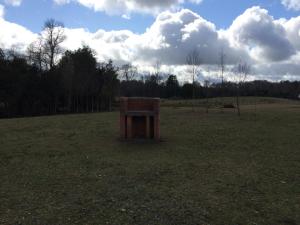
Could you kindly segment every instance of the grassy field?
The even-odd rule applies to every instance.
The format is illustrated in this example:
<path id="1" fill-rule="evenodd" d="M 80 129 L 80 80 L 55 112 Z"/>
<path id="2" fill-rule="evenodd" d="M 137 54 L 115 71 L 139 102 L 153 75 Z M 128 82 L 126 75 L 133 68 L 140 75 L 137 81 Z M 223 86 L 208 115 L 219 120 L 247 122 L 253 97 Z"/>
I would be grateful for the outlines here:
<path id="1" fill-rule="evenodd" d="M 118 138 L 118 112 L 0 120 L 0 224 L 7 225 L 23 224 L 34 225 L 50 225 L 71 224 L 94 225 L 98 224 L 119 225 L 196 225 L 200 224 L 225 225 L 245 224 L 288 225 L 300 224 L 300 103 L 285 100 L 267 99 L 254 100 L 256 107 L 253 106 L 253 99 L 243 99 L 242 115 L 239 119 L 233 109 L 229 109 L 221 113 L 219 109 L 211 109 L 208 115 L 202 107 L 191 108 L 189 101 L 164 101 L 161 114 L 162 139 L 161 143 L 141 142 L 121 142 Z M 198 106 L 204 105 L 200 101 Z"/>

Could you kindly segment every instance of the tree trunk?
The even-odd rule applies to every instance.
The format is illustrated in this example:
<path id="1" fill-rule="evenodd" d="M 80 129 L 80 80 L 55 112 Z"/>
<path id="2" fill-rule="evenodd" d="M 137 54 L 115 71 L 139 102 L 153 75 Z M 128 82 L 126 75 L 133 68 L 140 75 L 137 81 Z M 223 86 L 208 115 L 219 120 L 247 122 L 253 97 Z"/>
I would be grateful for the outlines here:
<path id="1" fill-rule="evenodd" d="M 240 88 L 238 83 L 237 90 L 236 102 L 238 115 L 239 117 L 241 115 L 240 108 L 240 101 L 239 97 L 240 93 L 239 94 L 240 91 L 239 90 Z"/>
<path id="2" fill-rule="evenodd" d="M 99 97 L 97 96 L 96 98 L 97 104 L 96 108 L 97 106 L 97 112 L 100 112 L 99 108 L 100 110 L 99 105 Z"/>
<path id="3" fill-rule="evenodd" d="M 86 99 L 86 111 L 88 114 L 89 110 L 89 98 L 87 94 Z"/>
<path id="4" fill-rule="evenodd" d="M 93 114 L 94 111 L 94 96 L 92 96 L 91 99 L 91 110 Z"/>
<path id="5" fill-rule="evenodd" d="M 76 112 L 79 113 L 79 96 L 76 96 Z"/>
<path id="6" fill-rule="evenodd" d="M 71 93 L 68 93 L 67 102 L 68 100 L 67 104 L 68 112 L 71 112 L 72 110 L 72 97 Z"/>

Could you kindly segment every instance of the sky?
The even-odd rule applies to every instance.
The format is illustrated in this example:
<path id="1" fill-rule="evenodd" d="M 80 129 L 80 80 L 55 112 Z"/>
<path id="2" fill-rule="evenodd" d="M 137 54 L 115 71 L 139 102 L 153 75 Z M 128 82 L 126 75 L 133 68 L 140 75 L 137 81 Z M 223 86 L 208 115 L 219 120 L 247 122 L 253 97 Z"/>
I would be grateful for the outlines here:
<path id="1" fill-rule="evenodd" d="M 186 56 L 195 49 L 199 52 L 202 64 L 198 74 L 201 79 L 211 76 L 217 76 L 219 56 L 222 50 L 225 54 L 225 61 L 229 72 L 231 67 L 243 60 L 251 65 L 251 79 L 284 80 L 300 80 L 300 0 L 150 0 L 17 0 L 0 0 L 0 48 L 7 49 L 14 48 L 21 52 L 25 52 L 28 45 L 35 41 L 43 26 L 46 19 L 53 18 L 64 23 L 67 38 L 63 45 L 65 49 L 75 50 L 84 44 L 89 46 L 95 50 L 99 61 L 113 60 L 120 65 L 127 62 L 134 62 L 143 71 L 151 71 L 157 60 L 161 61 L 161 71 L 177 74 L 181 80 L 189 80 L 186 65 Z"/>

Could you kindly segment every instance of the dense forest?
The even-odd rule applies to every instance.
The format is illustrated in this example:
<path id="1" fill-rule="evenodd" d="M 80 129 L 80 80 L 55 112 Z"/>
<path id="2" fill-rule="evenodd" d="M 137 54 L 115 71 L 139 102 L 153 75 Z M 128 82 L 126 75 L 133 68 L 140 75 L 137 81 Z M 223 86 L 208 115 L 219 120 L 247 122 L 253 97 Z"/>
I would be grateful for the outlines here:
<path id="1" fill-rule="evenodd" d="M 111 61 L 99 63 L 92 49 L 86 46 L 74 51 L 63 51 L 60 46 L 64 39 L 62 24 L 54 20 L 48 20 L 38 40 L 28 47 L 26 54 L 20 54 L 15 51 L 0 50 L 0 117 L 10 117 L 44 115 L 63 113 L 70 113 L 93 112 L 111 110 L 113 103 L 117 101 L 119 96 L 129 96 L 154 97 L 183 99 L 215 97 L 236 96 L 237 92 L 241 96 L 263 96 L 299 99 L 300 81 L 287 81 L 275 83 L 267 81 L 257 81 L 236 83 L 223 81 L 212 83 L 205 82 L 202 85 L 195 80 L 191 83 L 179 83 L 175 75 L 161 73 L 157 70 L 154 74 L 144 75 L 139 74 L 136 68 L 129 63 L 118 68 Z"/>

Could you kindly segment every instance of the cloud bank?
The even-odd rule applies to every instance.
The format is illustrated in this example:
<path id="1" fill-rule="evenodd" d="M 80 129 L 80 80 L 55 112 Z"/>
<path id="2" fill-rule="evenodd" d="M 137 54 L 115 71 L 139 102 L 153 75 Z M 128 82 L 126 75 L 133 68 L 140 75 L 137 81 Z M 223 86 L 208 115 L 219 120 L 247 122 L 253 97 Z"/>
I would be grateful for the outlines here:
<path id="1" fill-rule="evenodd" d="M 75 2 L 84 6 L 92 9 L 95 11 L 99 11 L 104 12 L 110 15 L 128 15 L 133 12 L 144 13 L 157 14 L 162 11 L 170 8 L 175 9 L 184 3 L 188 2 L 196 4 L 200 4 L 203 0 L 100 0 L 102 1 L 96 0 L 54 0 L 55 3 L 59 5 L 67 4 L 73 2 Z"/>
<path id="2" fill-rule="evenodd" d="M 53 0 L 55 4 L 61 5 L 68 4 L 72 2 L 75 2 L 92 9 L 96 11 L 101 11 L 106 13 L 110 15 L 127 15 L 133 12 L 140 12 L 145 13 L 156 14 L 164 10 L 169 9 L 175 9 L 187 2 L 196 4 L 200 4 L 203 0 L 100 0 L 102 1 L 96 0 Z M 284 6 L 289 10 L 293 10 L 298 11 L 300 10 L 300 0 L 277 0 Z M 21 0 L 5 0 L 14 4 L 20 4 Z"/>
<path id="3" fill-rule="evenodd" d="M 300 10 L 300 0 L 281 0 L 282 4 L 288 9 L 298 11 Z"/>
<path id="4" fill-rule="evenodd" d="M 111 31 L 99 30 L 93 33 L 83 28 L 74 29 L 64 28 L 67 39 L 63 44 L 63 48 L 73 50 L 88 44 L 97 54 L 98 59 L 102 61 L 111 59 L 120 64 L 127 62 L 134 62 L 142 69 L 150 69 L 158 59 L 163 65 L 163 69 L 167 72 L 175 72 L 181 80 L 187 79 L 183 70 L 186 63 L 186 57 L 192 50 L 198 49 L 204 69 L 210 67 L 216 71 L 221 50 L 226 54 L 225 61 L 228 66 L 236 64 L 241 59 L 251 64 L 253 76 L 260 79 L 278 80 L 283 79 L 300 79 L 300 16 L 292 19 L 274 19 L 266 10 L 259 7 L 253 7 L 248 9 L 234 20 L 231 26 L 226 29 L 220 30 L 214 24 L 188 9 L 183 9 L 176 12 L 165 11 L 159 14 L 153 24 L 143 34 L 136 34 L 128 30 Z M 19 48 L 22 52 L 36 38 L 36 34 L 17 24 L 11 23 L 0 17 L 0 48 Z"/>
<path id="5" fill-rule="evenodd" d="M 235 46 L 239 48 L 243 48 L 247 50 L 252 57 L 257 61 L 262 60 L 266 62 L 283 61 L 281 60 L 287 59 L 291 56 L 296 53 L 295 47 L 292 44 L 288 38 L 286 28 L 280 21 L 276 21 L 273 17 L 268 14 L 268 11 L 259 7 L 252 7 L 244 12 L 243 14 L 234 20 L 232 25 L 227 31 L 230 42 Z"/>

